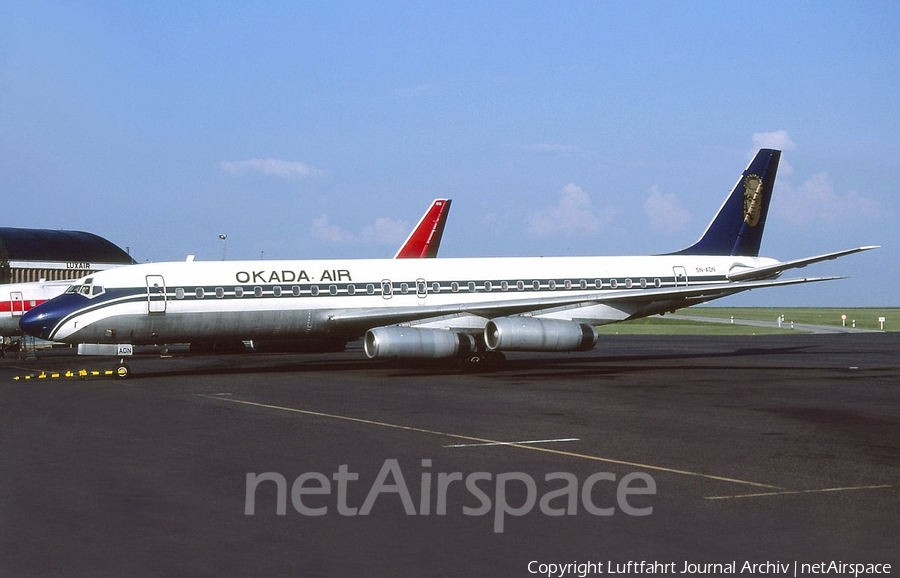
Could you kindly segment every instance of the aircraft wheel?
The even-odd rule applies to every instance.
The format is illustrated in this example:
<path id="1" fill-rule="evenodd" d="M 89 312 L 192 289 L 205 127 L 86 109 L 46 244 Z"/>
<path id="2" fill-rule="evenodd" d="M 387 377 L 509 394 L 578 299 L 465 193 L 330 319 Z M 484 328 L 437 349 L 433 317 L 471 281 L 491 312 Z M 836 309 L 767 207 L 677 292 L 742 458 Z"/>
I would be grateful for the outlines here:
<path id="1" fill-rule="evenodd" d="M 490 372 L 498 370 L 502 367 L 505 361 L 505 355 L 501 352 L 486 352 L 482 354 L 474 354 L 464 357 L 459 360 L 459 368 L 463 371 L 472 373 L 481 372 Z"/>
<path id="2" fill-rule="evenodd" d="M 483 370 L 484 360 L 483 356 L 476 354 L 472 354 L 461 358 L 458 361 L 458 366 L 460 370 L 469 373 L 478 372 Z"/>
<path id="3" fill-rule="evenodd" d="M 116 379 L 124 379 L 129 377 L 131 372 L 130 367 L 123 362 L 119 362 L 114 369 Z"/>

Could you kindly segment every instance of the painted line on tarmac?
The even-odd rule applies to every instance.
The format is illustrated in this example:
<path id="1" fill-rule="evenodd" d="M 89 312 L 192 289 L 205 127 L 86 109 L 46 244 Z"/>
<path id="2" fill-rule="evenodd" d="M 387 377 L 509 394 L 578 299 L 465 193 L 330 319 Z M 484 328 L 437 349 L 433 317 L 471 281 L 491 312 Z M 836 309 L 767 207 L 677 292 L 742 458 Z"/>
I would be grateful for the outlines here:
<path id="1" fill-rule="evenodd" d="M 559 450 L 539 445 L 529 445 L 518 443 L 512 443 L 466 435 L 439 431 L 354 417 L 261 403 L 246 400 L 202 394 L 198 396 L 218 401 L 274 410 L 352 422 L 369 425 L 440 436 L 476 443 L 502 445 L 515 448 L 548 453 L 567 457 L 626 466 L 680 475 L 777 490 L 783 489 L 773 485 L 702 473 L 659 466 Z"/>
<path id="2" fill-rule="evenodd" d="M 529 440 L 506 442 L 475 443 L 469 444 L 456 444 L 442 446 L 445 448 L 456 448 L 479 447 L 484 447 L 508 445 L 515 445 L 522 444 L 524 445 L 563 442 L 569 442 L 580 441 L 580 438 L 561 438 L 559 439 Z"/>
<path id="3" fill-rule="evenodd" d="M 793 491 L 789 490 L 770 492 L 747 494 L 724 496 L 707 496 L 703 499 L 712 500 L 724 500 L 750 498 L 769 497 L 792 495 L 838 492 L 857 491 L 893 488 L 893 486 L 889 485 L 871 485 L 867 486 L 860 486 L 831 488 L 804 490 L 797 490 Z"/>
<path id="4" fill-rule="evenodd" d="M 89 378 L 104 377 L 117 377 L 115 370 L 90 370 L 82 369 L 80 370 L 52 371 L 51 372 L 43 371 L 39 373 L 33 373 L 20 376 L 17 375 L 13 377 L 13 381 L 45 380 L 75 378 L 85 380 Z"/>

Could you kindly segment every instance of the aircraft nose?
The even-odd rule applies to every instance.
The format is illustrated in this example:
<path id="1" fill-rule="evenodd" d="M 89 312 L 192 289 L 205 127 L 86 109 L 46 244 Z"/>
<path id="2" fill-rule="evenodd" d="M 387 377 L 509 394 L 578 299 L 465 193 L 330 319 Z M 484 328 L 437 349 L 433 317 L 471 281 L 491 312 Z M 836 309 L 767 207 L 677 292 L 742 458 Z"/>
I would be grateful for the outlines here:
<path id="1" fill-rule="evenodd" d="M 50 300 L 26 312 L 21 318 L 19 324 L 23 333 L 42 339 L 50 340 L 52 333 L 60 321 L 72 311 L 72 304 L 66 296 L 62 296 Z"/>

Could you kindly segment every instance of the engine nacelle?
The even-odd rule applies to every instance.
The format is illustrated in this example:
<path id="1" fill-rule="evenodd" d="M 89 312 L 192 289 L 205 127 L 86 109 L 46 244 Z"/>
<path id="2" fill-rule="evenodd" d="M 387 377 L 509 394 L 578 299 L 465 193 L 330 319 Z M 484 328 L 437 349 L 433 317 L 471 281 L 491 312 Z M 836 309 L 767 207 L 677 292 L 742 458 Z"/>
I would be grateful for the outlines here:
<path id="1" fill-rule="evenodd" d="M 503 317 L 490 320 L 485 326 L 484 335 L 487 349 L 493 351 L 585 351 L 594 348 L 599 336 L 597 330 L 589 324 L 564 320 L 527 317 Z"/>
<path id="2" fill-rule="evenodd" d="M 447 358 L 465 354 L 475 350 L 475 340 L 471 335 L 440 329 L 432 329 L 392 326 L 371 329 L 367 331 L 364 340 L 364 347 L 366 355 L 371 359 L 380 358 Z"/>

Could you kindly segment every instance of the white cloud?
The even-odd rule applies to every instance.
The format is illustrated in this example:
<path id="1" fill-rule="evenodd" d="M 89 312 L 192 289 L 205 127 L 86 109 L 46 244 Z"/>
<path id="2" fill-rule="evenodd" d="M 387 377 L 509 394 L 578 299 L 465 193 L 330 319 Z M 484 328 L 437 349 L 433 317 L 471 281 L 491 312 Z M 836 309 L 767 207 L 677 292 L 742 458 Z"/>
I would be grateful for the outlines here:
<path id="1" fill-rule="evenodd" d="M 410 230 L 408 223 L 402 220 L 398 221 L 383 217 L 376 218 L 375 224 L 364 226 L 360 236 L 362 240 L 368 243 L 387 244 L 399 243 L 403 242 L 409 234 Z"/>
<path id="2" fill-rule="evenodd" d="M 407 221 L 397 221 L 383 217 L 376 218 L 373 224 L 364 226 L 360 232 L 356 233 L 331 223 L 328 215 L 324 214 L 313 220 L 310 232 L 315 239 L 332 244 L 367 243 L 382 244 L 401 244 L 410 231 Z"/>
<path id="3" fill-rule="evenodd" d="M 670 233 L 685 230 L 691 222 L 691 214 L 681 206 L 676 195 L 672 193 L 662 193 L 657 184 L 649 188 L 649 196 L 643 204 L 644 211 L 650 220 L 652 229 L 659 232 Z"/>
<path id="4" fill-rule="evenodd" d="M 779 216 L 792 223 L 801 224 L 816 222 L 827 223 L 850 219 L 870 218 L 879 216 L 882 208 L 877 201 L 861 196 L 852 190 L 844 195 L 836 193 L 827 174 L 823 172 L 814 175 L 796 189 L 788 185 L 781 185 L 777 204 L 773 204 Z"/>
<path id="5" fill-rule="evenodd" d="M 548 237 L 560 234 L 568 236 L 583 234 L 595 234 L 599 232 L 602 225 L 608 223 L 608 219 L 604 220 L 597 216 L 593 209 L 589 195 L 577 185 L 570 183 L 562 189 L 558 203 L 554 206 L 535 211 L 530 211 L 528 226 L 530 233 L 540 237 Z"/>
<path id="6" fill-rule="evenodd" d="M 760 148 L 769 148 L 784 151 L 791 151 L 796 149 L 796 145 L 785 130 L 781 129 L 776 131 L 769 132 L 755 133 L 751 136 L 754 148 L 750 153 L 748 157 L 753 158 Z M 787 176 L 793 174 L 794 170 L 792 166 L 782 156 L 778 169 L 778 174 L 782 176 Z"/>
<path id="7" fill-rule="evenodd" d="M 763 148 L 771 148 L 784 151 L 789 150 L 794 150 L 796 145 L 784 129 L 771 132 L 754 133 L 752 137 L 753 144 L 756 149 Z"/>
<path id="8" fill-rule="evenodd" d="M 331 243 L 345 243 L 353 240 L 353 234 L 336 225 L 331 224 L 328 216 L 324 214 L 316 218 L 312 224 L 311 233 L 314 238 Z"/>
<path id="9" fill-rule="evenodd" d="M 276 159 L 251 159 L 239 161 L 220 161 L 219 166 L 222 171 L 231 175 L 240 176 L 250 173 L 260 173 L 264 175 L 277 177 L 288 180 L 292 180 L 320 175 L 321 171 L 301 162 L 295 161 L 287 161 Z"/>

